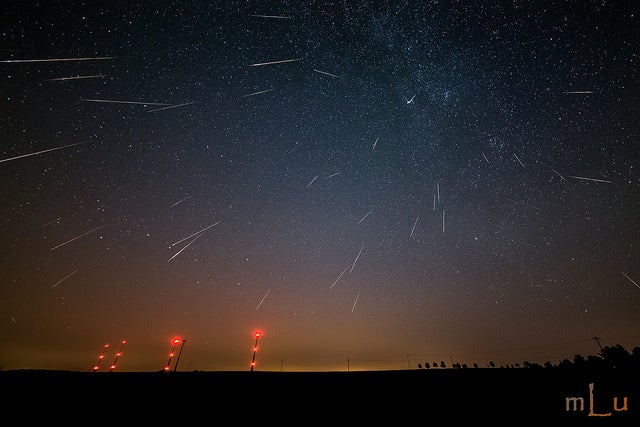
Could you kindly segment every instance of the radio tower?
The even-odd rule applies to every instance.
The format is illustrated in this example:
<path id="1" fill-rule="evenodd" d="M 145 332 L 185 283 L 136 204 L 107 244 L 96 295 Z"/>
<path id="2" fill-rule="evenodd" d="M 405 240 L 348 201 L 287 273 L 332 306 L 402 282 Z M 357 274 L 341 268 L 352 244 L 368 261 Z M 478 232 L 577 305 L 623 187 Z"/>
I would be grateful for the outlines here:
<path id="1" fill-rule="evenodd" d="M 178 343 L 180 343 L 181 340 L 178 338 L 174 338 L 172 341 L 172 347 L 171 351 L 169 355 L 169 359 L 164 369 L 165 373 L 166 372 L 170 371 L 170 364 L 175 352 L 175 349 Z"/>
<path id="2" fill-rule="evenodd" d="M 256 353 L 258 349 L 258 339 L 261 337 L 262 333 L 258 331 L 259 332 L 255 332 L 255 344 L 254 344 L 252 360 L 250 366 L 250 371 L 253 371 L 256 364 L 255 360 L 256 356 Z"/>
<path id="3" fill-rule="evenodd" d="M 126 343 L 126 340 L 123 340 L 120 347 L 119 351 L 116 353 L 115 358 L 111 366 L 110 367 L 110 372 L 112 372 L 115 370 L 117 362 L 122 353 L 122 349 Z"/>
<path id="4" fill-rule="evenodd" d="M 95 365 L 93 366 L 92 371 L 95 372 L 99 370 L 99 366 L 102 360 L 105 356 L 105 354 L 108 348 L 109 348 L 109 343 L 105 344 L 103 351 L 99 356 L 97 361 Z"/>
<path id="5" fill-rule="evenodd" d="M 602 352 L 603 349 L 602 344 L 601 346 L 599 339 L 600 341 L 600 338 L 596 336 L 594 336 L 593 339 L 595 340 L 599 347 Z"/>

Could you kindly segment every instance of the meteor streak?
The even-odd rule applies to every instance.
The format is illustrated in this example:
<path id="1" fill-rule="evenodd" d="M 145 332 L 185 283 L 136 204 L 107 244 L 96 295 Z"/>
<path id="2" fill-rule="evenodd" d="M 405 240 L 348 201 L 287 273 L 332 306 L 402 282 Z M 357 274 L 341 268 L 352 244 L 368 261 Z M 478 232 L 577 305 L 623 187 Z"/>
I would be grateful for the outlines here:
<path id="1" fill-rule="evenodd" d="M 79 143 L 75 143 L 48 149 L 30 153 L 5 159 L 0 160 L 0 163 L 18 159 L 33 156 L 52 151 L 61 149 L 66 148 L 77 145 L 83 144 L 86 142 L 81 142 Z"/>
<path id="2" fill-rule="evenodd" d="M 358 225 L 359 224 L 368 216 L 375 210 L 373 209 L 371 210 L 358 221 Z"/>
<path id="3" fill-rule="evenodd" d="M 276 19 L 293 19 L 289 16 L 271 15 L 250 15 L 253 17 L 263 18 Z"/>
<path id="4" fill-rule="evenodd" d="M 312 184 L 318 177 L 320 175 L 316 175 L 307 185 L 306 188 L 309 188 Z"/>
<path id="5" fill-rule="evenodd" d="M 173 207 L 186 200 L 190 198 L 190 196 L 187 196 L 182 199 L 176 202 L 169 207 Z"/>
<path id="6" fill-rule="evenodd" d="M 42 225 L 42 228 L 60 221 L 61 219 L 61 217 L 59 217 Z"/>
<path id="7" fill-rule="evenodd" d="M 624 272 L 621 272 L 623 275 L 637 287 L 640 288 L 640 285 L 637 283 L 632 279 Z"/>
<path id="8" fill-rule="evenodd" d="M 347 270 L 348 269 L 348 265 L 340 274 L 336 280 L 333 283 L 330 287 L 330 289 L 332 289 L 340 279 Z"/>
<path id="9" fill-rule="evenodd" d="M 50 250 L 52 251 L 63 246 L 76 240 L 87 235 L 96 231 L 106 226 L 105 224 L 102 225 L 97 227 L 80 235 L 60 244 L 51 248 Z"/>
<path id="10" fill-rule="evenodd" d="M 525 166 L 523 163 L 515 153 L 513 153 L 513 155 L 521 165 L 522 167 L 526 167 Z"/>
<path id="11" fill-rule="evenodd" d="M 574 91 L 565 91 L 562 93 L 569 94 L 591 94 L 595 92 L 591 91 L 583 91 L 578 90 Z"/>
<path id="12" fill-rule="evenodd" d="M 249 65 L 253 67 L 268 65 L 284 63 L 293 62 L 301 60 L 303 58 L 295 58 L 297 59 L 292 59 L 273 61 L 261 63 L 257 63 L 251 64 Z"/>
<path id="13" fill-rule="evenodd" d="M 354 303 L 352 307 L 352 312 L 354 312 L 356 304 L 357 304 L 359 298 L 360 292 L 361 291 L 359 291 L 355 299 Z"/>
<path id="14" fill-rule="evenodd" d="M 316 69 L 314 69 L 315 72 L 327 75 L 332 77 L 341 79 L 343 77 L 333 74 L 323 71 Z"/>
<path id="15" fill-rule="evenodd" d="M 100 75 L 95 75 L 77 76 L 63 77 L 48 79 L 48 81 L 60 81 L 75 80 L 80 79 L 101 78 L 106 76 L 102 74 Z"/>
<path id="16" fill-rule="evenodd" d="M 272 89 L 268 89 L 244 95 L 243 94 L 243 98 L 252 96 L 269 92 L 274 90 L 276 88 L 270 88 Z"/>
<path id="17" fill-rule="evenodd" d="M 364 245 L 363 245 L 360 250 L 352 265 L 350 272 L 350 275 L 353 270 L 359 258 L 364 247 Z"/>
<path id="18" fill-rule="evenodd" d="M 551 169 L 554 173 L 558 175 L 562 180 L 566 181 L 566 178 L 563 176 L 558 172 L 554 169 Z"/>
<path id="19" fill-rule="evenodd" d="M 170 109 L 185 106 L 190 105 L 196 103 L 194 102 L 189 102 L 185 103 L 173 105 L 170 105 L 168 106 L 155 109 L 147 111 L 148 113 L 153 112 Z"/>
<path id="20" fill-rule="evenodd" d="M 176 257 L 183 251 L 187 248 L 199 238 L 204 234 L 202 233 L 200 234 L 199 234 L 192 240 L 175 254 L 170 258 L 167 260 L 170 261 Z"/>
<path id="21" fill-rule="evenodd" d="M 67 279 L 74 275 L 77 271 L 78 270 L 75 270 L 68 275 L 63 278 L 53 285 L 52 284 L 52 288 L 54 288 Z"/>
<path id="22" fill-rule="evenodd" d="M 262 299 L 256 308 L 256 312 L 258 310 L 266 298 L 269 293 L 271 289 L 267 290 L 267 291 Z"/>
<path id="23" fill-rule="evenodd" d="M 45 62 L 50 62 L 73 61 L 77 61 L 100 60 L 108 60 L 116 57 L 79 57 L 77 58 L 61 58 L 39 59 L 24 59 L 8 60 L 4 60 L 0 61 L 0 63 L 24 63 Z"/>
<path id="24" fill-rule="evenodd" d="M 410 238 L 412 237 L 416 227 L 419 217 L 419 215 L 418 215 L 414 223 L 412 230 L 410 234 Z"/>
<path id="25" fill-rule="evenodd" d="M 568 176 L 575 179 L 577 179 L 590 181 L 607 183 L 612 183 L 612 181 L 600 179 L 583 177 L 577 176 Z"/>
<path id="26" fill-rule="evenodd" d="M 133 101 L 112 100 L 92 99 L 81 99 L 81 101 L 89 102 L 108 103 L 129 104 L 146 105 L 169 106 L 173 106 L 172 104 L 162 103 L 149 102 Z"/>
<path id="27" fill-rule="evenodd" d="M 192 237 L 202 233 L 208 229 L 220 223 L 222 221 L 219 221 L 206 227 L 182 239 L 172 244 L 170 247 L 172 247 L 179 243 L 180 243 Z"/>

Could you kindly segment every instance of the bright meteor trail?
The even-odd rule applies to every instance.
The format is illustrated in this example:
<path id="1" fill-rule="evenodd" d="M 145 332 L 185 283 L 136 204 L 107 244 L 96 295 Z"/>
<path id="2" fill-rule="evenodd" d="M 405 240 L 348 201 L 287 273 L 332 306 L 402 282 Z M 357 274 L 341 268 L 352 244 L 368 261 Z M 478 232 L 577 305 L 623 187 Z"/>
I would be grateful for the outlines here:
<path id="1" fill-rule="evenodd" d="M 132 101 L 109 100 L 96 99 L 81 99 L 81 101 L 91 102 L 106 103 L 132 104 L 145 105 L 171 106 L 172 107 L 177 105 L 163 103 L 148 102 Z"/>
<path id="2" fill-rule="evenodd" d="M 116 57 L 79 57 L 77 58 L 62 58 L 40 59 L 24 59 L 8 60 L 4 60 L 0 61 L 0 63 L 24 63 L 45 62 L 53 62 L 74 61 L 78 61 L 101 60 L 108 60 Z"/>
<path id="3" fill-rule="evenodd" d="M 101 225 L 101 226 L 95 228 L 80 235 L 60 244 L 51 248 L 51 252 L 52 251 L 63 246 L 76 240 L 80 238 L 96 231 L 104 227 L 105 227 L 105 225 Z"/>
<path id="4" fill-rule="evenodd" d="M 298 59 L 293 59 L 274 61 L 266 62 L 262 63 L 258 63 L 250 64 L 250 66 L 254 67 L 259 66 L 277 64 L 298 61 L 303 58 L 296 58 Z"/>
<path id="5" fill-rule="evenodd" d="M 81 143 L 76 143 L 70 144 L 63 146 L 47 149 L 22 155 L 9 158 L 0 160 L 0 163 L 18 159 L 33 156 L 52 151 L 61 149 L 66 148 L 77 145 L 83 144 L 86 142 L 79 142 Z"/>

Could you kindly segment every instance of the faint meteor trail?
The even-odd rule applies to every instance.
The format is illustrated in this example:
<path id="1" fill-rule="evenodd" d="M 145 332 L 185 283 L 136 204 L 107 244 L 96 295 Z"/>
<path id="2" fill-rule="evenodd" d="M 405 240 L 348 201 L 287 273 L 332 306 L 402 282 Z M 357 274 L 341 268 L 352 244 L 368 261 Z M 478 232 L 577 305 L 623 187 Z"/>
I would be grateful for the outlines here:
<path id="1" fill-rule="evenodd" d="M 275 90 L 275 88 L 272 88 L 260 91 L 259 91 L 252 93 L 244 95 L 243 94 L 243 98 L 249 97 L 265 93 Z"/>
<path id="2" fill-rule="evenodd" d="M 263 18 L 274 19 L 293 19 L 289 16 L 275 15 L 250 15 L 253 17 Z"/>
<path id="3" fill-rule="evenodd" d="M 515 157 L 522 167 L 526 167 L 525 166 L 523 163 L 515 153 L 513 153 L 514 158 Z"/>
<path id="4" fill-rule="evenodd" d="M 419 215 L 418 215 L 415 221 L 412 229 L 410 234 L 410 238 L 412 238 L 413 235 L 419 218 Z"/>
<path id="5" fill-rule="evenodd" d="M 61 58 L 39 59 L 24 59 L 8 60 L 4 60 L 0 61 L 0 63 L 23 63 L 44 62 L 50 62 L 73 61 L 78 61 L 101 60 L 108 60 L 116 57 L 78 57 L 76 58 Z"/>
<path id="6" fill-rule="evenodd" d="M 79 100 L 87 102 L 108 103 L 126 104 L 147 105 L 168 106 L 172 106 L 172 104 L 162 103 L 149 102 L 135 101 L 110 100 L 98 99 L 81 99 Z"/>
<path id="7" fill-rule="evenodd" d="M 316 69 L 314 69 L 315 72 L 327 75 L 332 77 L 341 79 L 343 77 L 333 74 L 323 71 Z"/>
<path id="8" fill-rule="evenodd" d="M 37 155 L 56 150 L 58 150 L 78 145 L 84 144 L 86 142 L 82 142 L 78 143 L 74 143 L 66 145 L 48 149 L 30 153 L 13 157 L 0 160 L 0 163 L 14 160 L 18 159 Z"/>
<path id="9" fill-rule="evenodd" d="M 640 285 L 637 283 L 632 279 L 624 272 L 621 272 L 623 275 L 637 287 L 640 288 Z"/>
<path id="10" fill-rule="evenodd" d="M 184 199 L 179 200 L 170 206 L 171 208 L 174 207 L 184 201 L 190 198 L 192 196 L 187 196 L 183 198 Z"/>
<path id="11" fill-rule="evenodd" d="M 257 304 L 256 311 L 260 308 L 260 307 L 266 298 L 269 293 L 271 289 L 267 290 L 267 291 L 262 299 L 258 305 Z"/>
<path id="12" fill-rule="evenodd" d="M 600 179 L 583 177 L 577 176 L 568 176 L 575 179 L 576 179 L 589 181 L 607 183 L 612 183 L 612 181 Z"/>
<path id="13" fill-rule="evenodd" d="M 212 224 L 188 236 L 172 244 L 170 247 L 172 247 L 179 243 L 180 243 L 190 238 L 199 234 L 201 234 L 208 229 L 220 223 L 222 221 L 218 221 L 218 222 Z"/>
<path id="14" fill-rule="evenodd" d="M 52 224 L 60 221 L 61 217 L 59 217 L 55 219 L 46 223 L 41 226 L 43 228 Z"/>
<path id="15" fill-rule="evenodd" d="M 196 102 L 188 102 L 186 103 L 178 104 L 174 105 L 170 105 L 168 106 L 155 109 L 147 111 L 148 113 L 153 112 L 165 110 L 175 108 L 181 107 L 193 104 Z"/>
<path id="16" fill-rule="evenodd" d="M 562 180 L 566 181 L 566 178 L 563 176 L 558 172 L 554 169 L 551 169 L 554 173 L 558 175 Z"/>
<path id="17" fill-rule="evenodd" d="M 49 79 L 46 81 L 60 81 L 75 80 L 82 79 L 101 78 L 106 76 L 102 74 L 99 75 L 92 75 L 78 76 L 62 77 Z"/>
<path id="18" fill-rule="evenodd" d="M 433 210 L 435 213 L 436 207 L 436 194 L 434 194 L 433 197 Z"/>
<path id="19" fill-rule="evenodd" d="M 594 92 L 592 91 L 585 91 L 578 90 L 574 91 L 565 91 L 562 93 L 567 94 L 591 94 Z"/>
<path id="20" fill-rule="evenodd" d="M 352 312 L 354 312 L 355 308 L 359 298 L 360 292 L 359 290 L 358 293 L 353 304 L 352 308 Z"/>
<path id="21" fill-rule="evenodd" d="M 442 232 L 445 233 L 445 210 L 443 210 L 442 213 Z"/>
<path id="22" fill-rule="evenodd" d="M 485 152 L 481 152 L 481 153 L 485 160 L 488 164 L 490 163 L 488 159 L 484 153 Z"/>
<path id="23" fill-rule="evenodd" d="M 352 265 L 350 271 L 350 275 L 353 270 L 359 258 L 364 247 L 364 245 L 363 245 L 360 250 Z"/>
<path id="24" fill-rule="evenodd" d="M 309 188 L 312 184 L 318 177 L 320 175 L 316 175 L 307 185 L 306 188 Z"/>
<path id="25" fill-rule="evenodd" d="M 106 223 L 102 225 L 97 227 L 80 235 L 73 238 L 69 240 L 51 248 L 50 250 L 52 251 L 78 239 L 94 232 L 106 226 Z"/>
<path id="26" fill-rule="evenodd" d="M 358 222 L 359 225 L 367 216 L 368 216 L 375 210 L 373 209 L 371 209 L 368 213 L 363 216 Z"/>
<path id="27" fill-rule="evenodd" d="M 200 233 L 202 234 L 199 234 L 192 240 L 175 254 L 170 258 L 167 260 L 170 261 L 176 257 L 183 251 L 186 249 L 192 244 L 205 233 Z"/>
<path id="28" fill-rule="evenodd" d="M 373 145 L 372 151 L 373 149 L 374 151 L 377 144 L 379 138 L 377 137 Z"/>
<path id="29" fill-rule="evenodd" d="M 437 181 L 437 199 L 439 203 L 440 201 L 440 190 L 439 181 Z"/>
<path id="30" fill-rule="evenodd" d="M 327 177 L 327 179 L 331 178 L 340 174 L 342 172 L 336 172 L 332 174 Z"/>
<path id="31" fill-rule="evenodd" d="M 76 270 L 75 270 L 68 275 L 63 278 L 53 285 L 52 286 L 51 288 L 54 288 L 64 281 L 66 280 L 72 276 L 78 271 Z"/>
<path id="32" fill-rule="evenodd" d="M 330 287 L 329 289 L 332 289 L 340 279 L 347 270 L 348 269 L 348 265 L 340 274 Z"/>
<path id="33" fill-rule="evenodd" d="M 259 66 L 270 65 L 284 63 L 293 62 L 301 60 L 303 58 L 297 58 L 295 59 L 291 59 L 274 61 L 259 63 L 250 64 L 250 66 L 254 67 Z"/>

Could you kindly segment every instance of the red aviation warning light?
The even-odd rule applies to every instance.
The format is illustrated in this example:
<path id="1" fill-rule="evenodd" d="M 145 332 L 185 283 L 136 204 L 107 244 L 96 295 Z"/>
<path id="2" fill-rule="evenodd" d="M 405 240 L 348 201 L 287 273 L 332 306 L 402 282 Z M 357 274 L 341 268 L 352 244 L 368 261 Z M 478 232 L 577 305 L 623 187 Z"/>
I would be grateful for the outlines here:
<path id="1" fill-rule="evenodd" d="M 174 357 L 176 345 L 181 342 L 181 339 L 176 337 L 177 338 L 172 339 L 171 344 L 172 342 L 172 347 L 171 351 L 169 355 L 169 359 L 164 369 L 165 372 L 168 372 L 170 369 L 170 364 L 173 357 Z"/>
<path id="2" fill-rule="evenodd" d="M 115 370 L 117 362 L 122 353 L 122 349 L 126 343 L 126 340 L 123 340 L 120 347 L 119 351 L 116 353 L 115 358 L 111 366 L 110 367 L 110 372 L 112 372 Z"/>
<path id="3" fill-rule="evenodd" d="M 106 352 L 109 347 L 109 345 L 108 343 L 104 345 L 103 351 L 99 356 L 97 361 L 95 365 L 93 366 L 92 371 L 95 372 L 99 370 L 100 362 L 101 364 L 102 359 L 104 359 L 105 355 Z"/>
<path id="4" fill-rule="evenodd" d="M 252 360 L 250 366 L 250 371 L 253 371 L 256 363 L 255 361 L 256 355 L 256 353 L 258 349 L 258 339 L 262 336 L 262 332 L 258 331 L 257 330 L 254 334 L 255 338 L 255 342 L 253 350 L 253 355 Z"/>

